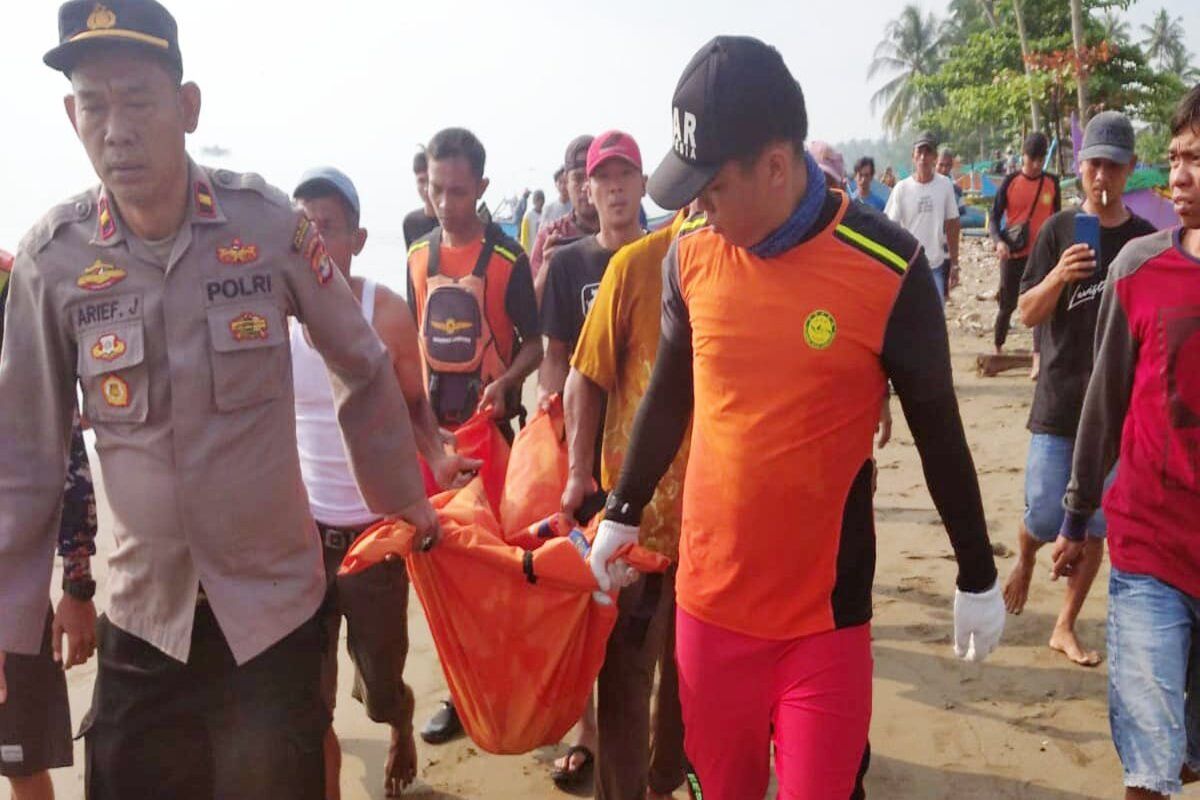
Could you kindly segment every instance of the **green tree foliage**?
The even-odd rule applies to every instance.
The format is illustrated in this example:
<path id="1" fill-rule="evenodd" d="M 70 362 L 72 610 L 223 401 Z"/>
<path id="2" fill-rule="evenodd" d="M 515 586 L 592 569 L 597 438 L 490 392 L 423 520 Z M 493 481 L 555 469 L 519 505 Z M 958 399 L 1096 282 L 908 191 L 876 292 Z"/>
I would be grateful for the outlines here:
<path id="1" fill-rule="evenodd" d="M 912 119 L 923 113 L 935 104 L 939 98 L 926 92 L 917 92 L 915 83 L 918 78 L 934 74 L 939 67 L 942 36 L 942 27 L 932 13 L 923 16 L 918 5 L 909 4 L 903 8 L 899 17 L 887 24 L 885 37 L 876 47 L 868 73 L 868 81 L 881 74 L 891 76 L 873 95 L 871 101 L 872 110 L 884 107 L 883 125 L 896 134 Z"/>
<path id="2" fill-rule="evenodd" d="M 1078 58 L 1071 37 L 1070 4 L 1062 0 L 1020 0 L 1032 68 L 1026 73 L 1011 0 L 951 0 L 931 70 L 910 70 L 904 77 L 905 99 L 884 122 L 889 131 L 903 127 L 932 128 L 963 154 L 984 154 L 1018 141 L 1030 128 L 1030 92 L 1043 113 L 1048 134 L 1069 135 L 1068 118 L 1075 105 Z M 1143 123 L 1155 124 L 1166 119 L 1191 71 L 1190 55 L 1184 46 L 1181 25 L 1162 11 L 1153 26 L 1159 48 L 1172 70 L 1151 68 L 1152 53 L 1129 41 L 1129 27 L 1114 10 L 1127 8 L 1130 0 L 1084 0 L 1084 52 L 1089 110 L 1120 109 Z M 903 16 L 888 26 L 889 35 L 903 28 Z M 936 21 L 927 18 L 926 29 Z"/>
<path id="3" fill-rule="evenodd" d="M 1142 43 L 1146 56 L 1151 62 L 1156 62 L 1160 70 L 1167 70 L 1172 64 L 1178 65 L 1180 58 L 1185 63 L 1189 60 L 1185 40 L 1185 34 L 1181 17 L 1172 18 L 1166 8 L 1161 8 L 1156 14 L 1151 24 L 1140 26 L 1145 37 Z"/>

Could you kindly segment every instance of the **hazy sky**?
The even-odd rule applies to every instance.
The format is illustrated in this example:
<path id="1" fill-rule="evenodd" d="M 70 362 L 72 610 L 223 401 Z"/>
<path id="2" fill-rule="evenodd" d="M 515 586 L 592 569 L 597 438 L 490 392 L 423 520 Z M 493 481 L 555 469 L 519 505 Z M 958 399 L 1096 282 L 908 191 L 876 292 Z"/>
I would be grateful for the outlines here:
<path id="1" fill-rule="evenodd" d="M 417 204 L 409 164 L 416 145 L 441 127 L 460 124 L 477 132 L 488 150 L 489 203 L 525 187 L 548 189 L 566 143 L 576 134 L 622 127 L 639 139 L 649 172 L 670 145 L 670 96 L 683 66 L 699 46 L 718 33 L 752 34 L 778 46 L 806 93 L 812 137 L 832 140 L 879 135 L 878 118 L 870 113 L 866 68 L 885 25 L 904 5 L 900 0 L 640 0 L 483 2 L 346 0 L 167 0 L 180 25 L 186 73 L 205 92 L 201 124 L 189 147 L 200 162 L 257 172 L 288 191 L 305 167 L 329 162 L 347 171 L 360 187 L 366 224 L 380 245 L 396 237 L 402 215 Z M 55 0 L 5 0 L 0 49 L 0 247 L 14 249 L 21 234 L 51 205 L 96 181 L 61 108 L 66 80 L 42 65 L 41 55 L 57 42 Z M 1200 49 L 1200 2 L 1193 0 L 1139 0 L 1128 14 L 1135 29 L 1162 5 L 1183 18 L 1194 50 Z M 232 154 L 219 160 L 201 155 L 202 146 L 228 147 Z M 942 14 L 945 2 L 925 2 L 924 7 Z"/>

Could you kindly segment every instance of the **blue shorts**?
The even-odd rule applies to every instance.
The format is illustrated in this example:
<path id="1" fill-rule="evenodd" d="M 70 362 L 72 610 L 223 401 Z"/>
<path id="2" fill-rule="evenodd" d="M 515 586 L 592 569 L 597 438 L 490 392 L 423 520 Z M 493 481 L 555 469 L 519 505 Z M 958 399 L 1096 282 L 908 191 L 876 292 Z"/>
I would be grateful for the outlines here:
<path id="1" fill-rule="evenodd" d="M 1044 543 L 1053 542 L 1057 537 L 1064 518 L 1063 500 L 1071 474 L 1074 445 L 1074 439 L 1050 434 L 1034 433 L 1031 438 L 1025 474 L 1025 488 L 1026 508 L 1024 518 L 1025 528 L 1034 539 Z M 1098 509 L 1088 522 L 1087 532 L 1090 537 L 1103 539 L 1106 534 L 1106 522 L 1102 511 Z M 1106 491 L 1115 477 L 1115 467 L 1104 483 Z"/>
<path id="2" fill-rule="evenodd" d="M 1200 598 L 1190 596 L 1150 576 L 1125 573 L 1113 567 L 1110 578 L 1107 641 L 1109 664 L 1109 713 L 1112 736 L 1124 770 L 1124 785 L 1172 796 L 1181 792 L 1180 772 L 1185 762 L 1192 770 L 1200 770 Z"/>

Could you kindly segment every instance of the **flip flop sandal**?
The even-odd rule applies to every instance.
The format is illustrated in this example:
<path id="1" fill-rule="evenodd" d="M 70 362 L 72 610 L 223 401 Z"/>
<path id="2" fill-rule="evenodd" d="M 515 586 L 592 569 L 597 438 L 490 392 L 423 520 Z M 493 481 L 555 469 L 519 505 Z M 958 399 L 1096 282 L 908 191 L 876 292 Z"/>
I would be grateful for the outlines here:
<path id="1" fill-rule="evenodd" d="M 551 777 L 556 787 L 562 790 L 568 790 L 577 789 L 591 777 L 595 761 L 594 755 L 588 747 L 576 744 L 567 751 L 565 761 L 566 767 L 557 767 L 551 772 Z M 576 768 L 571 768 L 572 758 L 578 754 L 582 754 L 583 759 Z"/>

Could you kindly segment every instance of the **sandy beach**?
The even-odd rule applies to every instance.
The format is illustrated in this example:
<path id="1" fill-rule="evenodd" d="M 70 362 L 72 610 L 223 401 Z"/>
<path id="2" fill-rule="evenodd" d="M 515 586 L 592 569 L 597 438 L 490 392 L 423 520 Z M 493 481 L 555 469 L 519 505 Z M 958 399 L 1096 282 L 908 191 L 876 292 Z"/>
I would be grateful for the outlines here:
<path id="1" fill-rule="evenodd" d="M 1108 733 L 1105 666 L 1089 669 L 1072 665 L 1045 646 L 1061 599 L 1062 586 L 1049 583 L 1049 553 L 1043 552 L 1024 615 L 1010 618 L 1001 648 L 983 666 L 957 662 L 950 647 L 954 566 L 949 543 L 927 492 L 917 455 L 897 404 L 893 403 L 896 425 L 892 443 L 880 452 L 876 512 L 879 559 L 875 587 L 874 651 L 876 661 L 875 706 L 871 737 L 874 755 L 867 787 L 871 798 L 1077 800 L 1121 797 L 1121 770 Z M 964 281 L 947 310 L 960 404 L 981 482 L 991 537 L 1005 555 L 998 559 L 1002 580 L 1012 568 L 1016 526 L 1023 509 L 1023 472 L 1029 438 L 1025 424 L 1034 385 L 1020 369 L 990 379 L 975 376 L 975 355 L 991 350 L 990 327 L 996 308 L 987 298 L 997 282 L 995 263 L 980 240 L 969 240 L 964 247 Z M 520 757 L 494 757 L 462 739 L 438 748 L 418 742 L 420 779 L 408 794 L 432 798 L 558 798 L 547 775 L 552 758 L 562 749 L 548 748 Z M 382 774 L 387 745 L 387 729 L 371 723 L 350 696 L 349 662 L 343 651 L 341 693 L 335 724 L 344 748 L 343 795 L 348 800 L 383 797 Z M 416 692 L 418 728 L 445 695 L 444 683 L 420 605 L 410 603 L 411 652 L 407 677 Z M 1107 562 L 1081 620 L 1080 633 L 1086 645 L 1103 650 Z M 90 702 L 95 660 L 69 673 L 73 719 L 77 724 Z M 82 743 L 76 743 L 76 767 L 54 775 L 60 798 L 82 798 Z M 110 549 L 109 509 L 102 502 L 100 552 Z M 103 557 L 97 560 L 99 610 L 106 605 L 106 569 Z M 1029 333 L 1018 326 L 1010 347 L 1029 348 Z"/>

